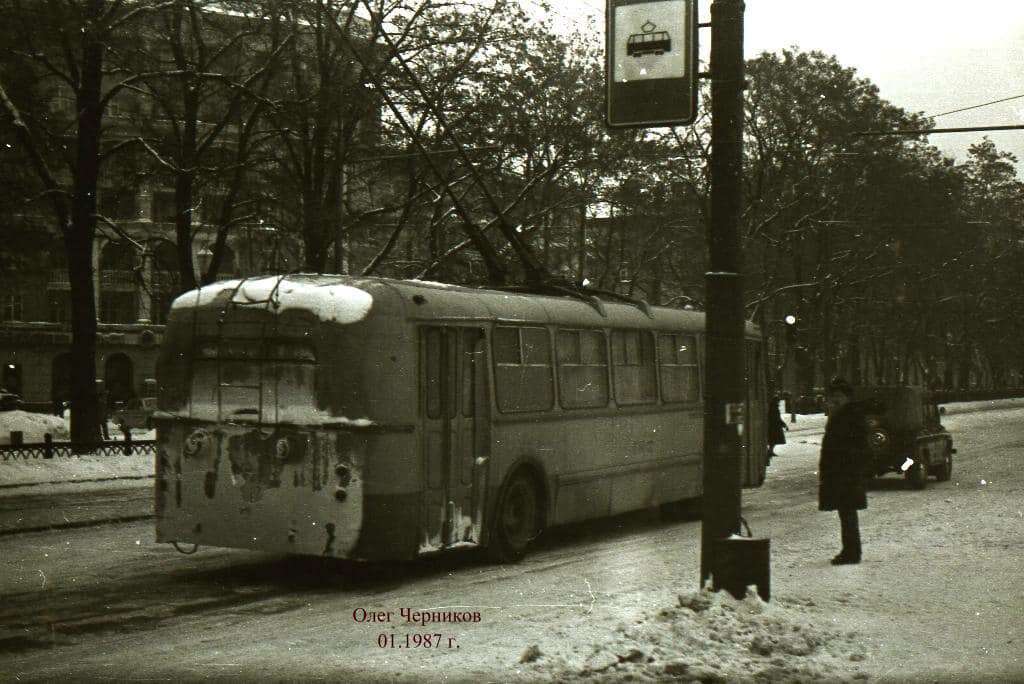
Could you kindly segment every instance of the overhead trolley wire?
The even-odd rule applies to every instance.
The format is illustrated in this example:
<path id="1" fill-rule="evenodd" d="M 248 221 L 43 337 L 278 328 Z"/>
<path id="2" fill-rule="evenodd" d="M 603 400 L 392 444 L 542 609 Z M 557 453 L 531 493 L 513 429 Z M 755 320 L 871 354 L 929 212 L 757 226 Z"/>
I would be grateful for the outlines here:
<path id="1" fill-rule="evenodd" d="M 1024 93 L 1012 96 L 1003 98 L 984 103 L 961 108 L 927 116 L 925 118 L 935 118 L 961 112 L 967 111 L 1013 100 L 1017 99 L 1024 98 Z"/>

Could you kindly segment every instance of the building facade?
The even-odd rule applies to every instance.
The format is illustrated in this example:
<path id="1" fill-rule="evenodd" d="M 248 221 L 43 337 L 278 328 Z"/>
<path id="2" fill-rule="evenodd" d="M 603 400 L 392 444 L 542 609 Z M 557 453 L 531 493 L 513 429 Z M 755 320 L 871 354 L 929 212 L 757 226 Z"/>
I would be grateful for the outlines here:
<path id="1" fill-rule="evenodd" d="M 98 327 L 96 361 L 97 377 L 103 384 L 111 402 L 125 402 L 132 398 L 155 394 L 155 359 L 168 312 L 179 287 L 174 244 L 167 238 L 174 230 L 154 210 L 147 192 L 132 198 L 137 216 L 124 224 L 131 241 L 106 236 L 97 238 L 94 251 L 93 272 Z M 48 250 L 41 245 L 37 262 L 6 276 L 0 301 L 0 386 L 21 395 L 30 408 L 47 409 L 70 398 L 71 346 L 69 280 L 61 242 L 53 239 Z M 258 272 L 278 272 L 292 270 L 292 244 L 282 250 L 276 230 L 255 226 L 238 229 L 229 240 L 218 278 L 227 279 Z M 202 228 L 193 248 L 194 261 L 202 268 L 209 263 L 212 232 L 206 240 Z"/>

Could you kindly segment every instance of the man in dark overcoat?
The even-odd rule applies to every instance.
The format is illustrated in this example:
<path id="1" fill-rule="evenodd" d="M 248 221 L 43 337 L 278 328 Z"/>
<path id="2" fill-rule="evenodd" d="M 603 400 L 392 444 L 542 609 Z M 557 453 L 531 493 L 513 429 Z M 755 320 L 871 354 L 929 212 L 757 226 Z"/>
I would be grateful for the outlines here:
<path id="1" fill-rule="evenodd" d="M 774 451 L 775 446 L 784 444 L 786 443 L 785 432 L 788 428 L 779 411 L 780 395 L 773 395 L 768 407 L 768 418 L 767 427 L 769 447 L 768 456 L 769 460 L 777 455 Z"/>
<path id="2" fill-rule="evenodd" d="M 863 412 L 859 405 L 853 402 L 853 388 L 843 379 L 836 377 L 828 387 L 826 398 L 829 414 L 821 449 L 819 468 L 819 509 L 823 511 L 837 510 L 840 519 L 842 550 L 831 562 L 835 565 L 860 563 L 862 553 L 857 511 L 867 508 L 865 488 L 865 460 L 868 456 L 867 428 Z"/>

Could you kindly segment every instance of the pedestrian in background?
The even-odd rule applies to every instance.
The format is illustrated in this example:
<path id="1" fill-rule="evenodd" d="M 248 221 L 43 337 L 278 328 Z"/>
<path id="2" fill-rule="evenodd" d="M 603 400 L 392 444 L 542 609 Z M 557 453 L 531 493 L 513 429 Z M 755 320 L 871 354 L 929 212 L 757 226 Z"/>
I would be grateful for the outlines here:
<path id="1" fill-rule="evenodd" d="M 107 391 L 104 386 L 100 385 L 97 389 L 97 412 L 100 425 L 102 439 L 108 442 L 110 438 L 108 425 L 109 409 L 109 396 Z"/>
<path id="2" fill-rule="evenodd" d="M 132 451 L 132 435 L 130 427 L 125 417 L 122 415 L 117 418 L 117 427 L 122 432 L 123 438 L 123 451 L 124 455 L 131 455 Z"/>
<path id="3" fill-rule="evenodd" d="M 780 413 L 779 404 L 781 400 L 780 396 L 776 394 L 772 398 L 769 404 L 768 424 L 769 460 L 777 455 L 774 450 L 776 445 L 782 445 L 786 443 L 785 432 L 788 428 Z"/>
<path id="4" fill-rule="evenodd" d="M 864 461 L 868 455 L 867 427 L 862 409 L 852 401 L 854 392 L 852 386 L 842 378 L 835 378 L 828 387 L 826 397 L 828 418 L 822 443 L 819 467 L 819 509 L 823 511 L 837 511 L 840 520 L 842 549 L 831 561 L 833 565 L 860 563 L 862 552 L 857 510 L 866 509 L 867 505 L 864 479 Z"/>

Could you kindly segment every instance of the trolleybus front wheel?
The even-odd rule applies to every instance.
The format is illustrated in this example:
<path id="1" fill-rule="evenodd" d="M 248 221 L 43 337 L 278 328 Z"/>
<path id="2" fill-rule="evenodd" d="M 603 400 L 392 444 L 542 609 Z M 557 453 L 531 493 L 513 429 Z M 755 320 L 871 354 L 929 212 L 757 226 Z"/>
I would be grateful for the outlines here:
<path id="1" fill-rule="evenodd" d="M 951 479 L 952 469 L 953 465 L 952 460 L 952 453 L 951 448 L 947 445 L 944 455 L 943 462 L 936 467 L 936 481 L 944 482 Z"/>
<path id="2" fill-rule="evenodd" d="M 495 561 L 504 562 L 514 562 L 520 560 L 525 554 L 530 544 L 540 533 L 543 523 L 543 506 L 540 491 L 533 479 L 521 471 L 513 476 L 506 486 L 498 504 L 488 547 L 489 556 Z"/>

